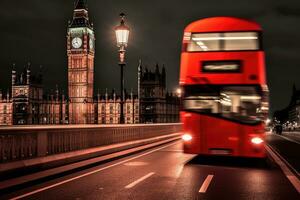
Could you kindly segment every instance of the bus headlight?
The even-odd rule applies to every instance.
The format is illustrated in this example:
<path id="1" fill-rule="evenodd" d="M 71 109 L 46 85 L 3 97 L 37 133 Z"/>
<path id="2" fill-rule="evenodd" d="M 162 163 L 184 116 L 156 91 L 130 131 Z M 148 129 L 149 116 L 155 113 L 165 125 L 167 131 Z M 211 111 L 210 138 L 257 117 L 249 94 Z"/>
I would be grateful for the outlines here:
<path id="1" fill-rule="evenodd" d="M 192 136 L 189 134 L 184 134 L 182 137 L 183 140 L 187 142 L 187 141 L 191 141 L 192 140 Z"/>
<path id="2" fill-rule="evenodd" d="M 258 144 L 256 145 L 263 143 L 264 142 L 263 139 L 262 139 L 259 137 L 255 137 L 251 139 L 251 142 L 254 144 Z"/>

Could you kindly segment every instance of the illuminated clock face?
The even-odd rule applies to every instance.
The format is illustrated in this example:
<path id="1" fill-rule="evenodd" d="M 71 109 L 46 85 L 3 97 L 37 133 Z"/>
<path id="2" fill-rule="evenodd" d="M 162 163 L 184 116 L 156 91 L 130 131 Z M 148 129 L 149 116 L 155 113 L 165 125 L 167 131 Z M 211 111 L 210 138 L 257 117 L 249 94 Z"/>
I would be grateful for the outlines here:
<path id="1" fill-rule="evenodd" d="M 92 38 L 90 38 L 89 43 L 90 50 L 91 48 L 93 51 L 94 47 L 94 43 Z"/>
<path id="2" fill-rule="evenodd" d="M 76 37 L 72 39 L 72 44 L 73 48 L 76 48 L 77 49 L 81 47 L 82 45 L 82 39 L 78 37 Z"/>

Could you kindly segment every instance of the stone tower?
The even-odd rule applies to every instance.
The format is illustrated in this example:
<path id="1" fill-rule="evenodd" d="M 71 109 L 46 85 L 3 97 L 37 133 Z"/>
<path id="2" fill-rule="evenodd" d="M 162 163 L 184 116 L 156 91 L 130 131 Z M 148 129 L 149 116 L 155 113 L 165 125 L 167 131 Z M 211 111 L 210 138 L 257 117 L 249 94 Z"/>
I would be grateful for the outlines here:
<path id="1" fill-rule="evenodd" d="M 75 3 L 73 18 L 69 24 L 67 36 L 67 44 L 68 66 L 68 94 L 70 102 L 69 103 L 69 124 L 87 124 L 94 123 L 93 93 L 94 66 L 95 44 L 95 39 L 93 27 L 89 20 L 87 2 L 86 0 L 76 0 Z"/>

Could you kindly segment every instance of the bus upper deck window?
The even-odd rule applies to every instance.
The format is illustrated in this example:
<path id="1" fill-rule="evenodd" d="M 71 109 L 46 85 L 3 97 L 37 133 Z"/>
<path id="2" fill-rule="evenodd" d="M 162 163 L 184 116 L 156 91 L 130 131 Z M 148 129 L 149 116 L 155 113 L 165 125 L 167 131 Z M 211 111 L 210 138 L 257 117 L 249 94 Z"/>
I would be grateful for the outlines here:
<path id="1" fill-rule="evenodd" d="M 233 32 L 231 33 L 224 33 L 224 41 L 225 39 L 224 46 L 224 50 L 228 51 L 233 50 L 257 50 L 259 49 L 259 45 L 258 34 L 255 32 Z"/>
<path id="2" fill-rule="evenodd" d="M 187 44 L 187 46 L 186 50 L 189 52 L 195 52 L 218 51 L 232 51 L 255 50 L 259 50 L 260 46 L 259 40 L 259 36 L 258 32 L 227 32 L 223 33 L 195 33 L 191 34 L 191 36 L 190 40 Z"/>
<path id="3" fill-rule="evenodd" d="M 187 51 L 217 51 L 220 49 L 219 44 L 218 37 L 219 39 L 219 33 L 201 33 L 199 34 L 192 34 L 191 40 L 188 46 Z"/>

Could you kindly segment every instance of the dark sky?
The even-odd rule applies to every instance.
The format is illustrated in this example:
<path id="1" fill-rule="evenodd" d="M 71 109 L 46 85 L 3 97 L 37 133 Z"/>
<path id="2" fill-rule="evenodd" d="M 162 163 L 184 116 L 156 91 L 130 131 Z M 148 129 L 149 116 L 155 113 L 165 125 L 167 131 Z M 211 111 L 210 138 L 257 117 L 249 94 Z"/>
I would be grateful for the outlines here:
<path id="1" fill-rule="evenodd" d="M 248 18 L 256 21 L 262 25 L 264 30 L 264 45 L 266 52 L 267 76 L 271 94 L 271 110 L 284 108 L 288 103 L 293 82 L 300 87 L 300 0 L 294 0 L 208 0 L 186 0 L 182 1 L 166 0 L 89 0 L 89 14 L 95 28 L 96 40 L 95 75 L 95 91 L 98 87 L 102 92 L 107 88 L 119 88 L 119 68 L 117 64 L 118 56 L 113 29 L 119 22 L 118 14 L 124 11 L 127 15 L 127 22 L 131 29 L 130 42 L 127 53 L 126 82 L 126 87 L 136 89 L 136 74 L 138 59 L 141 58 L 146 65 L 153 66 L 157 62 L 166 64 L 168 84 L 169 90 L 174 90 L 178 83 L 178 76 L 182 33 L 185 26 L 192 21 L 211 16 L 232 16 Z M 9 87 L 11 66 L 14 62 L 20 70 L 29 60 L 33 65 L 33 69 L 38 69 L 39 64 L 44 66 L 46 89 L 54 88 L 56 84 L 65 89 L 67 84 L 66 34 L 68 21 L 72 18 L 73 6 L 73 0 L 0 0 L 0 42 L 1 46 L 0 63 L 0 86 L 4 89 Z"/>

